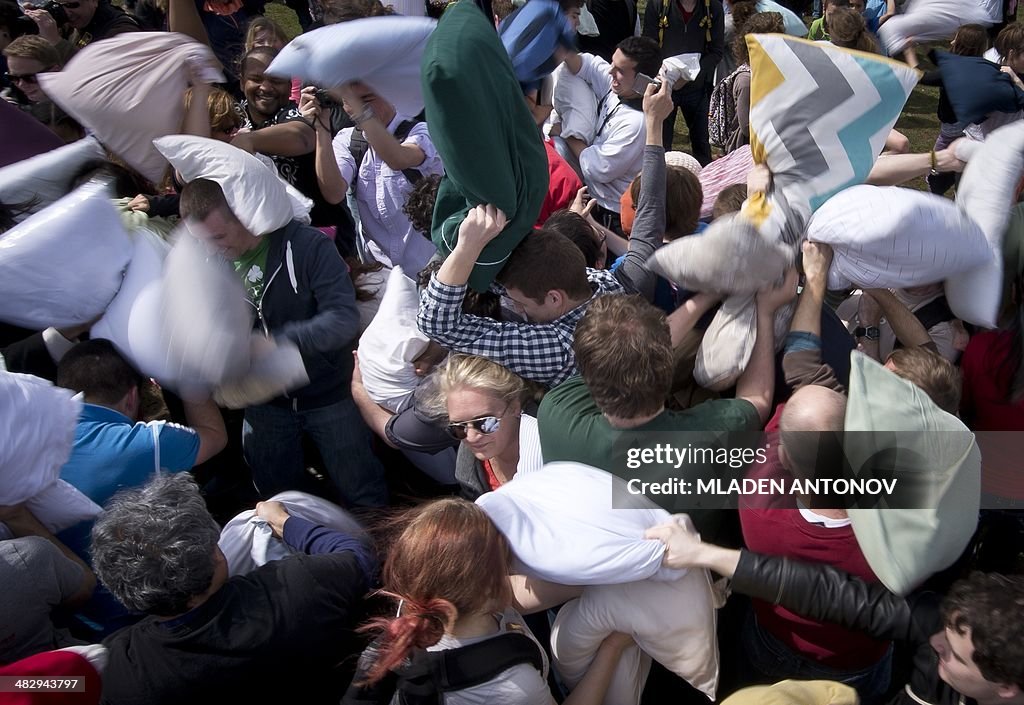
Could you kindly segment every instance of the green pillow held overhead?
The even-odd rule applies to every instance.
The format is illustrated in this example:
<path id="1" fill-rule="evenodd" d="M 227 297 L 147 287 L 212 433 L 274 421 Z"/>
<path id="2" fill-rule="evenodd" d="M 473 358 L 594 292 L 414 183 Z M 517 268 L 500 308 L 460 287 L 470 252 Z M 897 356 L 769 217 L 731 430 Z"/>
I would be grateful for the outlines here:
<path id="1" fill-rule="evenodd" d="M 924 391 L 856 350 L 852 354 L 845 427 L 844 449 L 855 473 L 860 468 L 860 477 L 887 475 L 883 467 L 895 460 L 897 486 L 894 495 L 903 499 L 903 508 L 850 509 L 849 515 L 856 539 L 873 572 L 889 590 L 904 596 L 934 573 L 951 565 L 963 552 L 975 531 L 979 511 L 981 455 L 973 434 L 958 418 L 940 409 Z"/>
<path id="2" fill-rule="evenodd" d="M 504 231 L 483 250 L 468 283 L 479 292 L 487 289 L 514 249 L 533 228 L 548 188 L 547 159 L 541 135 L 528 109 L 508 55 L 490 20 L 469 0 L 462 0 L 445 11 L 424 52 L 421 68 L 426 115 L 430 128 L 431 138 L 444 163 L 446 172 L 439 187 L 433 217 L 431 237 L 441 254 L 447 256 L 456 245 L 459 227 L 471 207 L 490 203 L 505 213 L 508 223 Z"/>

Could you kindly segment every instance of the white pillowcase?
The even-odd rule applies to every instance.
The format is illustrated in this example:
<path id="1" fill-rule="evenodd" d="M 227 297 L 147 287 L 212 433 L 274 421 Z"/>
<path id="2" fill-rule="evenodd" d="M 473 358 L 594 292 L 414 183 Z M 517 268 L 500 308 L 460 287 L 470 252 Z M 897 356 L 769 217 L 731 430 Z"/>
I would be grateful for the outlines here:
<path id="1" fill-rule="evenodd" d="M 643 538 L 646 529 L 668 520 L 670 515 L 641 496 L 631 497 L 625 489 L 624 481 L 607 472 L 578 463 L 557 462 L 545 465 L 542 471 L 518 476 L 496 490 L 483 495 L 475 501 L 489 516 L 508 541 L 514 554 L 523 565 L 527 575 L 566 585 L 599 585 L 632 582 L 645 579 L 676 580 L 685 572 L 661 567 L 665 547 L 660 542 Z M 616 496 L 635 500 L 630 508 L 612 508 L 613 491 Z"/>
<path id="2" fill-rule="evenodd" d="M 268 167 L 258 158 L 238 148 L 216 140 L 184 135 L 174 135 L 154 140 L 154 144 L 187 182 L 200 178 L 210 179 L 221 186 L 231 210 L 253 235 L 259 236 L 267 234 L 287 225 L 295 216 L 295 209 L 285 184 L 274 169 Z"/>
<path id="3" fill-rule="evenodd" d="M 106 187 L 98 182 L 90 182 L 19 224 L 0 236 L 0 321 L 36 330 L 52 326 L 59 328 L 83 324 L 102 314 L 120 288 L 132 251 L 131 241 L 115 208 L 109 200 Z"/>
<path id="4" fill-rule="evenodd" d="M 156 138 L 179 132 L 184 116 L 184 92 L 193 78 L 209 83 L 219 83 L 225 81 L 219 63 L 210 48 L 180 33 L 156 32 L 136 32 L 123 34 L 90 44 L 78 52 L 62 71 L 40 74 L 41 87 L 53 101 L 92 132 L 105 145 L 152 182 L 157 183 L 163 178 L 167 164 L 151 143 Z"/>
<path id="5" fill-rule="evenodd" d="M 1014 191 L 1024 171 L 1024 122 L 1018 121 L 993 132 L 971 157 L 957 190 L 957 202 L 979 226 L 984 235 L 989 251 L 986 260 L 979 266 L 946 279 L 945 293 L 951 309 L 958 318 L 973 324 L 989 328 L 996 328 L 1002 294 L 1003 272 L 1002 245 L 1009 219 Z"/>
<path id="6" fill-rule="evenodd" d="M 588 83 L 578 76 L 573 74 L 562 64 L 552 73 L 555 81 L 552 99 L 553 106 L 561 119 L 561 137 L 577 137 L 588 143 L 592 143 L 597 127 L 597 112 L 598 100 Z"/>
<path id="7" fill-rule="evenodd" d="M 32 202 L 32 207 L 18 218 L 19 222 L 34 213 L 38 212 L 69 193 L 71 178 L 88 162 L 95 159 L 106 159 L 106 153 L 102 146 L 95 138 L 90 136 L 56 149 L 7 166 L 0 169 L 0 202 L 9 205 Z"/>
<path id="8" fill-rule="evenodd" d="M 407 277 L 401 267 L 395 266 L 391 271 L 376 315 L 361 337 L 359 343 L 359 361 L 363 382 L 370 399 L 395 413 L 409 400 L 421 380 L 416 374 L 412 363 L 429 345 L 429 339 L 419 331 L 416 321 L 419 303 L 416 283 Z"/>
<path id="9" fill-rule="evenodd" d="M 672 581 L 647 580 L 607 586 L 588 586 L 581 597 L 571 601 L 560 609 L 552 628 L 552 649 L 559 671 L 571 687 L 582 679 L 602 640 L 612 632 L 630 633 L 642 651 L 685 680 L 713 700 L 717 686 L 719 666 L 715 605 L 707 570 L 691 570 L 682 578 Z M 643 667 L 633 669 L 630 661 L 630 669 L 617 668 L 612 683 L 615 691 L 632 695 L 604 698 L 607 705 L 638 703 L 648 671 Z"/>
<path id="10" fill-rule="evenodd" d="M 926 192 L 896 187 L 858 185 L 843 191 L 829 199 L 813 216 L 807 231 L 807 240 L 831 244 L 834 254 L 828 277 L 828 288 L 836 290 L 853 286 L 862 288 L 909 287 L 935 283 L 984 263 L 990 254 L 982 229 L 950 200 Z"/>
<path id="11" fill-rule="evenodd" d="M 229 576 L 244 575 L 269 562 L 287 557 L 295 552 L 283 541 L 275 537 L 266 522 L 257 516 L 255 510 L 247 510 L 240 513 L 224 526 L 218 543 L 227 560 Z M 298 491 L 286 491 L 272 497 L 270 501 L 282 502 L 289 514 L 355 537 L 367 538 L 359 523 L 340 507 L 321 498 Z"/>

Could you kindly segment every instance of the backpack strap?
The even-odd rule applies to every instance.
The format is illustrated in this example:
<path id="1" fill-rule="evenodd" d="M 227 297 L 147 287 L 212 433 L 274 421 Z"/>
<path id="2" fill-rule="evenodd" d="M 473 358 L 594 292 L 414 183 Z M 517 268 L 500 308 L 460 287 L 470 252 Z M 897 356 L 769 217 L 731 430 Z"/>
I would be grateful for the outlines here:
<path id="1" fill-rule="evenodd" d="M 938 324 L 954 320 L 956 317 L 949 307 L 946 297 L 942 295 L 918 309 L 913 314 L 927 331 Z M 898 349 L 904 347 L 897 339 L 894 349 Z"/>
<path id="2" fill-rule="evenodd" d="M 543 658 L 537 643 L 523 633 L 508 632 L 474 644 L 457 648 L 438 651 L 418 650 L 412 657 L 409 665 L 401 669 L 397 687 L 402 705 L 433 705 L 441 702 L 441 694 L 480 685 L 493 679 L 505 670 L 521 663 L 528 663 L 539 671 L 543 671 Z"/>
<path id="3" fill-rule="evenodd" d="M 369 144 L 361 127 L 357 125 L 353 129 L 349 142 L 349 150 L 355 161 L 354 177 L 350 188 L 354 192 L 362 162 L 369 148 Z M 403 142 L 420 120 L 401 121 L 394 134 L 399 143 Z M 408 181 L 415 185 L 424 177 L 416 168 L 409 168 L 402 171 Z"/>

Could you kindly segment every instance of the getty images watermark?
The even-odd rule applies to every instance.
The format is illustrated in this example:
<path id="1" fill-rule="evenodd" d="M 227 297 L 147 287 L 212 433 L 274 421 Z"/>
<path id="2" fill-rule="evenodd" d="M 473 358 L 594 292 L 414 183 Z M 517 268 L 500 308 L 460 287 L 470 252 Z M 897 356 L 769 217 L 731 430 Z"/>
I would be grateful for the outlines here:
<path id="1" fill-rule="evenodd" d="M 845 509 L 862 508 L 932 509 L 952 497 L 978 496 L 980 481 L 980 453 L 974 434 L 967 431 L 917 433 L 873 432 L 775 434 L 721 432 L 637 433 L 624 437 L 613 452 L 606 467 L 622 480 L 615 485 L 613 506 L 634 506 L 640 495 L 675 513 L 744 507 L 757 508 L 793 508 L 798 500 L 808 507 Z M 1024 444 L 1014 441 L 1020 448 L 1016 458 L 1024 457 Z"/>

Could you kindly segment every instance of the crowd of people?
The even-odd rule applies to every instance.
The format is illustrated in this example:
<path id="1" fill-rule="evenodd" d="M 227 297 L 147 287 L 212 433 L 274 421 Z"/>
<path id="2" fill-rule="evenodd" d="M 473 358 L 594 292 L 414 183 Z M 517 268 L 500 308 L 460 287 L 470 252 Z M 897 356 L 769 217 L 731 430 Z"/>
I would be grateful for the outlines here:
<path id="1" fill-rule="evenodd" d="M 970 7 L 953 23 L 945 0 L 620 0 L 307 0 L 286 0 L 302 28 L 303 62 L 317 64 L 341 25 L 366 36 L 366 71 L 326 85 L 280 71 L 296 41 L 267 15 L 264 0 L 51 0 L 41 6 L 0 0 L 4 151 L 0 164 L 0 279 L 34 267 L 17 253 L 68 211 L 49 194 L 18 191 L 31 165 L 60 154 L 72 166 L 57 195 L 93 193 L 116 205 L 129 249 L 156 242 L 155 283 L 188 239 L 236 288 L 210 289 L 197 273 L 193 302 L 229 290 L 236 298 L 177 312 L 178 329 L 150 356 L 128 335 L 106 337 L 108 310 L 71 322 L 39 287 L 40 313 L 0 304 L 0 583 L 9 587 L 0 616 L 0 702 L 227 703 L 256 698 L 317 703 L 576 703 L 757 702 L 1024 705 L 1024 265 L 1024 30 L 1014 0 L 959 0 Z M 747 260 L 746 244 L 705 258 L 699 248 L 734 223 L 764 221 L 763 203 L 779 193 L 756 118 L 769 89 L 752 37 L 776 34 L 853 56 L 863 65 L 916 67 L 929 48 L 980 63 L 1011 108 L 970 115 L 940 55 L 920 81 L 939 88 L 933 148 L 919 149 L 889 123 L 861 176 L 895 205 L 923 195 L 891 186 L 915 185 L 931 192 L 912 217 L 935 223 L 956 194 L 958 228 L 983 229 L 1003 294 L 989 314 L 961 305 L 943 277 L 921 281 L 937 251 L 882 231 L 884 256 L 858 280 L 843 264 L 860 246 L 854 232 L 816 240 L 808 229 L 784 257 L 785 274 L 756 287 L 767 261 Z M 645 581 L 698 573 L 721 597 L 706 650 L 714 653 L 710 690 L 692 667 L 648 656 L 628 615 L 682 607 L 632 604 L 587 642 L 562 621 L 566 603 L 585 604 L 605 583 L 532 565 L 530 555 L 570 553 L 580 537 L 616 532 L 612 497 L 579 527 L 534 514 L 508 519 L 486 498 L 578 465 L 617 488 L 632 477 L 647 483 L 848 477 L 853 446 L 870 433 L 875 453 L 861 469 L 942 486 L 928 500 L 871 508 L 829 492 L 756 493 L 717 502 L 649 495 L 642 506 L 660 518 L 621 538 L 657 553 Z M 129 40 L 111 71 L 145 75 L 145 42 L 171 32 L 196 51 L 181 70 L 187 90 L 163 109 L 180 119 L 179 134 L 159 137 L 163 179 L 146 175 L 134 153 L 113 150 L 96 113 L 133 132 L 117 103 L 81 111 L 103 44 Z M 245 311 L 245 359 L 292 354 L 301 375 L 231 370 L 218 383 L 160 373 L 190 350 L 219 370 L 238 357 L 203 319 Z M 726 449 L 729 464 L 679 459 L 636 472 L 636 459 L 664 445 Z M 1013 181 L 975 213 L 982 150 L 1005 161 Z M 796 127 L 828 143 L 832 120 L 794 110 L 773 118 L 773 133 Z M 711 272 L 697 289 L 663 264 L 681 243 Z M 416 77 L 422 56 L 422 94 L 399 95 L 387 72 L 409 61 Z M 128 306 L 171 320 L 173 304 L 143 310 L 144 288 Z M 48 276 L 62 296 L 79 280 L 58 269 Z M 78 81 L 74 101 L 52 79 L 65 72 Z M 167 141 L 180 138 L 200 155 L 175 158 Z M 83 238 L 98 225 L 83 218 L 65 237 Z M 568 666 L 567 647 L 589 652 L 582 668 Z M 427 27 L 416 54 L 404 37 Z M 91 142 L 104 158 L 80 159 Z"/>

